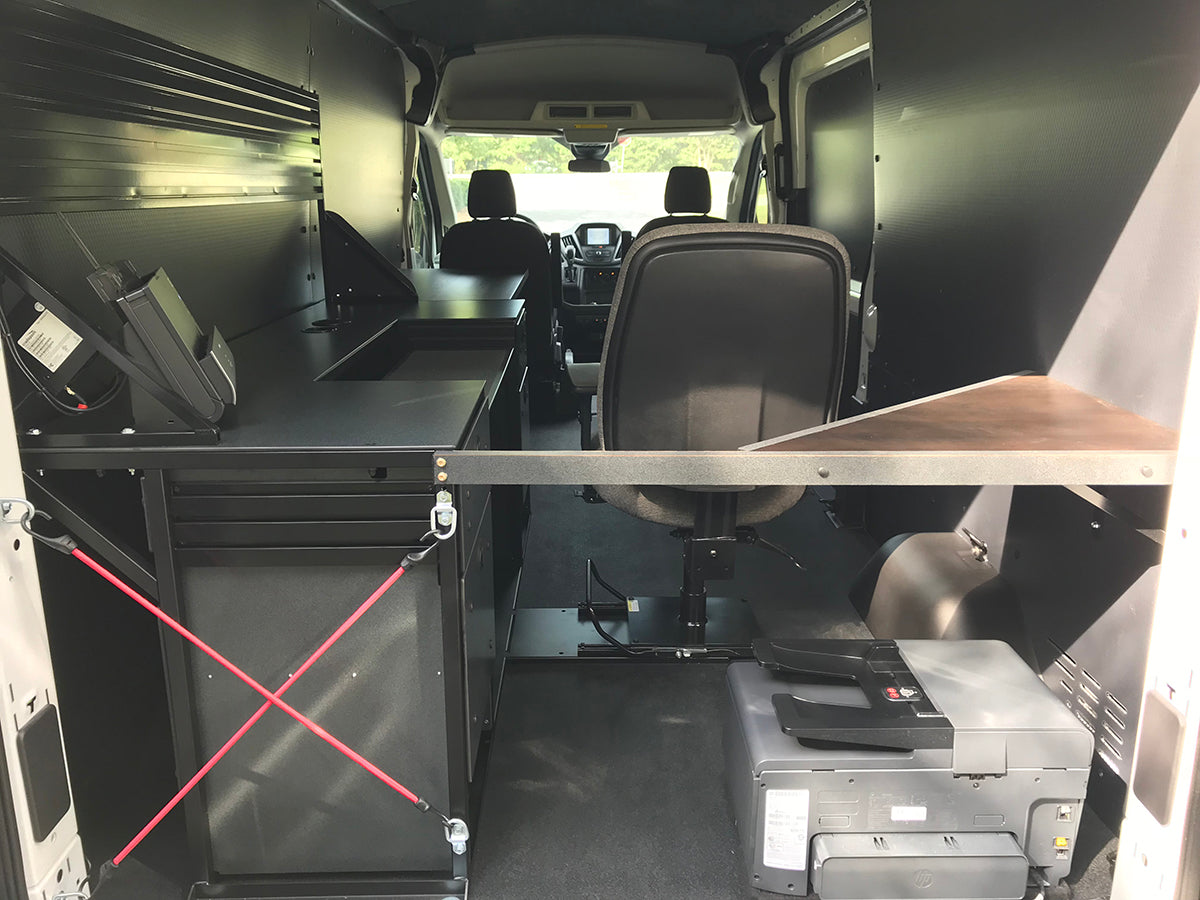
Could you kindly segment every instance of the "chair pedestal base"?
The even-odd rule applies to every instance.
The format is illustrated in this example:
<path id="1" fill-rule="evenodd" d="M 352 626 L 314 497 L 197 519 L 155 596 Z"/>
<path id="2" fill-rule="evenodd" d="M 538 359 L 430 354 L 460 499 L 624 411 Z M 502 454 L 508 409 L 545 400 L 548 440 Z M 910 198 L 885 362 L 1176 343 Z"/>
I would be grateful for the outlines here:
<path id="1" fill-rule="evenodd" d="M 572 659 L 619 658 L 644 660 L 689 658 L 722 660 L 753 657 L 750 646 L 753 638 L 761 635 L 749 603 L 737 598 L 711 597 L 707 599 L 707 622 L 702 630 L 690 628 L 679 621 L 680 597 L 635 597 L 630 612 L 614 613 L 605 608 L 600 613 L 600 625 L 618 641 L 636 650 L 659 648 L 659 652 L 629 656 L 600 637 L 586 613 L 576 608 L 516 609 L 508 658 L 513 659 Z M 676 649 L 691 650 L 691 654 L 676 654 Z"/>

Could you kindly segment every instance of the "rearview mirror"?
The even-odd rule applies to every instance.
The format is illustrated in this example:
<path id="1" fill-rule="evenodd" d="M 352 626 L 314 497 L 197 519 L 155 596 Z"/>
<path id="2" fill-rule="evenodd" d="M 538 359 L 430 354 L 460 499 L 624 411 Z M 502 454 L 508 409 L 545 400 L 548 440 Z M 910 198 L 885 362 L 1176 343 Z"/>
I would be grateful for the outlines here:
<path id="1" fill-rule="evenodd" d="M 569 161 L 567 169 L 571 172 L 602 173 L 608 173 L 612 170 L 608 161 L 596 159 L 574 159 Z"/>

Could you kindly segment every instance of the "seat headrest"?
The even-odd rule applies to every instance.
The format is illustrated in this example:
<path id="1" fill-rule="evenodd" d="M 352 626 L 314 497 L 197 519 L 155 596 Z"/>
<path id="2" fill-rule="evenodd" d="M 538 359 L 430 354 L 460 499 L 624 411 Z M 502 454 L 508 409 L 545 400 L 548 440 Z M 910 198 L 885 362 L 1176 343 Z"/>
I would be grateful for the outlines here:
<path id="1" fill-rule="evenodd" d="M 707 171 L 704 167 L 684 166 L 676 166 L 671 168 L 667 178 L 664 201 L 666 212 L 670 214 L 681 213 L 692 213 L 705 214 L 709 213 L 712 203 L 710 178 Z"/>
<path id="2" fill-rule="evenodd" d="M 516 205 L 515 192 L 510 174 L 504 170 L 477 170 L 471 174 L 468 192 L 468 211 L 472 218 L 497 218 L 510 217 L 516 215 Z"/>

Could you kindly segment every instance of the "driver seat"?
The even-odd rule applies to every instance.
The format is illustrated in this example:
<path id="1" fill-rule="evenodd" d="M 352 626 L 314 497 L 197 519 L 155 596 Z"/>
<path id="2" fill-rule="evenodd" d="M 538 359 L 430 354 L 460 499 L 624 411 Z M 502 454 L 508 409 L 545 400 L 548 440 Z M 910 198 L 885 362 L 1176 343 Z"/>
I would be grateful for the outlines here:
<path id="1" fill-rule="evenodd" d="M 538 410 L 552 407 L 560 376 L 561 363 L 557 343 L 552 290 L 552 260 L 546 235 L 531 222 L 517 218 L 515 192 L 510 174 L 503 170 L 476 170 L 470 177 L 467 207 L 472 221 L 455 224 L 444 234 L 439 261 L 442 268 L 474 274 L 528 274 L 521 295 L 526 303 L 527 355 L 533 391 L 531 401 Z"/>

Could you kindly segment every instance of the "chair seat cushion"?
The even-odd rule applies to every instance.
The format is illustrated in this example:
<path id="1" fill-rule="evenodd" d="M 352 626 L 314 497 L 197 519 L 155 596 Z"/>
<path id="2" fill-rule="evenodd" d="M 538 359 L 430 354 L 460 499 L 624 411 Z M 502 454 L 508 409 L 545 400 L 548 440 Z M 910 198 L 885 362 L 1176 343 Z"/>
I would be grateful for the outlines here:
<path id="1" fill-rule="evenodd" d="M 600 363 L 585 363 L 567 362 L 567 370 L 570 381 L 575 391 L 581 394 L 595 394 L 598 389 L 600 373 Z"/>
<path id="2" fill-rule="evenodd" d="M 612 506 L 638 518 L 674 527 L 691 528 L 695 523 L 695 512 L 698 495 L 696 491 L 678 487 L 645 485 L 595 485 L 597 492 Z M 797 503 L 805 491 L 805 486 L 771 486 L 738 493 L 737 525 L 757 525 L 775 518 Z"/>

